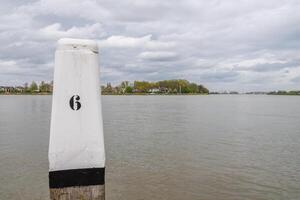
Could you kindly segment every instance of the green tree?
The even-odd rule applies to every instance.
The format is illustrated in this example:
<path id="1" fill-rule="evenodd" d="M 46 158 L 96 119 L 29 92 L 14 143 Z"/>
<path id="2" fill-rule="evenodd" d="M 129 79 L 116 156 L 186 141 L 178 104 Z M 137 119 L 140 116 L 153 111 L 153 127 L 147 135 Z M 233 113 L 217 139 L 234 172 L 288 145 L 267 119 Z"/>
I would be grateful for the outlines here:
<path id="1" fill-rule="evenodd" d="M 30 92 L 34 92 L 38 91 L 38 87 L 37 83 L 33 81 L 30 86 L 29 88 Z"/>
<path id="2" fill-rule="evenodd" d="M 198 85 L 198 89 L 199 93 L 208 94 L 209 92 L 209 90 L 202 85 Z"/>
<path id="3" fill-rule="evenodd" d="M 198 85 L 194 83 L 190 83 L 188 86 L 190 93 L 199 93 L 198 86 Z"/>
<path id="4" fill-rule="evenodd" d="M 111 87 L 111 83 L 107 83 L 107 86 L 105 87 L 103 87 L 102 92 L 104 94 L 112 94 L 113 90 L 112 85 Z"/>
<path id="5" fill-rule="evenodd" d="M 39 88 L 40 92 L 51 92 L 51 84 L 47 83 L 46 84 L 43 80 L 40 84 Z"/>
<path id="6" fill-rule="evenodd" d="M 150 83 L 146 81 L 134 81 L 134 89 L 138 92 L 140 92 L 145 93 L 149 91 L 150 88 L 151 90 L 151 83 Z"/>
<path id="7" fill-rule="evenodd" d="M 30 91 L 27 81 L 24 85 L 24 91 L 26 92 L 30 92 Z"/>
<path id="8" fill-rule="evenodd" d="M 128 85 L 125 89 L 125 93 L 128 93 L 126 94 L 131 93 L 133 92 L 133 88 L 129 86 Z"/>

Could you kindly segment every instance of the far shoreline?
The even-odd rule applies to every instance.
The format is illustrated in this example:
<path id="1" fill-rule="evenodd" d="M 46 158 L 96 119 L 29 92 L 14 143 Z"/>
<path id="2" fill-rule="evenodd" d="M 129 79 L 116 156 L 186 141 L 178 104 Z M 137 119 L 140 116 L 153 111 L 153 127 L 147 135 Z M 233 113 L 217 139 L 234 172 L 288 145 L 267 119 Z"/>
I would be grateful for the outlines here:
<path id="1" fill-rule="evenodd" d="M 245 93 L 235 94 L 219 94 L 211 93 L 213 94 L 201 93 L 195 93 L 177 94 L 159 94 L 141 93 L 135 93 L 133 94 L 100 94 L 103 96 L 203 96 L 212 95 L 214 96 L 219 95 L 223 96 L 224 95 L 233 96 L 242 95 L 261 96 L 261 95 L 276 96 L 300 96 L 299 94 L 249 94 Z M 0 96 L 50 96 L 53 94 L 51 93 L 0 93 Z"/>
<path id="2" fill-rule="evenodd" d="M 212 95 L 210 94 L 204 94 L 196 93 L 178 94 L 152 94 L 142 93 L 138 93 L 136 94 L 102 94 L 100 95 L 107 96 L 187 96 L 204 95 Z M 20 95 L 29 96 L 37 96 L 52 95 L 52 93 L 12 93 L 8 94 L 0 94 L 0 95 L 5 96 L 22 96 Z"/>

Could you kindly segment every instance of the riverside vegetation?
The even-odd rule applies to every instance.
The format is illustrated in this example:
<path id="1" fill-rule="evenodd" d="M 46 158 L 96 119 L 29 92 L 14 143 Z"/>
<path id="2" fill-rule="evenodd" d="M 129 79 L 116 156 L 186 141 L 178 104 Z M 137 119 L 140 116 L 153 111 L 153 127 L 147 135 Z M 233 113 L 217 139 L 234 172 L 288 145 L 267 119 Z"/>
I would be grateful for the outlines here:
<path id="1" fill-rule="evenodd" d="M 180 79 L 176 80 L 165 80 L 156 82 L 140 81 L 135 81 L 131 83 L 127 81 L 123 81 L 119 86 L 114 87 L 109 83 L 105 86 L 101 86 L 102 95 L 103 94 L 207 94 L 210 92 L 207 88 L 202 85 L 197 85 L 196 83 L 192 83 L 186 80 Z"/>
<path id="2" fill-rule="evenodd" d="M 116 95 L 145 94 L 208 94 L 209 90 L 205 87 L 203 85 L 199 85 L 182 79 L 178 79 L 174 80 L 164 80 L 155 82 L 141 81 L 133 81 L 135 82 L 124 81 L 120 84 L 113 87 L 111 83 L 107 83 L 106 86 L 101 86 L 101 90 L 102 94 L 107 95 Z M 0 94 L 51 94 L 53 89 L 53 81 L 48 83 L 43 81 L 38 84 L 34 81 L 31 84 L 25 83 L 24 86 L 15 86 L 17 87 L 9 86 L 0 86 Z"/>
<path id="3" fill-rule="evenodd" d="M 193 83 L 183 79 L 176 79 L 172 80 L 164 80 L 155 82 L 141 81 L 133 81 L 135 82 L 124 81 L 116 86 L 114 86 L 110 83 L 101 86 L 101 93 L 104 95 L 139 95 L 154 94 L 171 95 L 182 94 L 186 95 L 191 94 L 240 94 L 237 92 L 211 92 L 204 86 L 200 84 Z M 38 85 L 38 83 L 34 81 L 30 84 L 26 83 L 22 86 L 0 86 L 0 95 L 7 95 L 14 94 L 12 95 L 24 94 L 35 95 L 52 94 L 53 86 L 53 81 L 49 82 L 41 81 Z M 257 94 L 270 95 L 300 95 L 300 90 L 293 90 L 289 91 L 277 90 L 279 91 L 263 92 L 249 92 L 245 93 L 253 95 Z"/>

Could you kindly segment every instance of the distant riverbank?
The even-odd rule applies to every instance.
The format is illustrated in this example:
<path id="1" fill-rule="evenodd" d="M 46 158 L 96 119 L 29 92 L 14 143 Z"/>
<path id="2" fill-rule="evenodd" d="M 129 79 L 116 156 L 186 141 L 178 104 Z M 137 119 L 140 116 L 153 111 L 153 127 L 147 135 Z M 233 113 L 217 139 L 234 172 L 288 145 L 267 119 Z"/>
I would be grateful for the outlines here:
<path id="1" fill-rule="evenodd" d="M 155 93 L 157 94 L 145 93 L 137 93 L 119 94 L 107 94 L 105 93 L 100 95 L 119 96 L 151 96 L 183 96 L 200 95 L 210 95 L 206 93 L 196 93 L 178 94 L 163 94 Z M 2 96 L 8 95 L 6 96 L 13 95 L 17 95 L 15 96 L 22 95 L 52 95 L 52 93 L 0 93 L 0 95 L 4 95 Z"/>
<path id="2" fill-rule="evenodd" d="M 114 86 L 110 83 L 105 84 L 107 85 L 102 85 L 100 90 L 102 95 L 121 95 L 119 96 L 128 95 L 169 95 L 173 96 L 180 95 L 241 95 L 245 94 L 248 95 L 281 95 L 300 96 L 300 90 L 294 90 L 286 91 L 282 90 L 266 91 L 254 91 L 242 93 L 236 92 L 238 91 L 225 90 L 221 92 L 219 91 L 210 91 L 203 85 L 191 82 L 187 80 L 181 79 L 174 79 L 172 80 L 165 80 L 153 82 L 143 81 L 136 81 L 132 82 L 126 81 L 122 81 L 121 83 Z M 49 82 L 41 81 L 39 84 L 34 81 L 31 84 L 25 83 L 24 86 L 0 86 L 0 95 L 51 95 L 53 90 L 53 81 Z"/>
<path id="3" fill-rule="evenodd" d="M 124 81 L 119 84 L 114 86 L 110 83 L 101 86 L 101 91 L 103 95 L 149 95 L 147 94 L 164 95 L 192 94 L 208 94 L 209 90 L 201 84 L 194 83 L 183 79 L 176 80 L 164 80 L 155 82 L 141 81 L 133 81 L 135 82 Z M 24 86 L 0 86 L 0 94 L 28 94 L 32 95 L 47 94 L 51 94 L 53 90 L 53 81 L 48 83 L 44 81 L 40 82 L 39 84 L 34 81 L 31 84 L 25 83 Z"/>
<path id="4" fill-rule="evenodd" d="M 288 93 L 282 94 L 273 93 L 259 94 L 250 94 L 246 93 L 234 94 L 227 93 L 229 94 L 218 94 L 214 93 L 210 94 L 206 93 L 193 93 L 179 94 L 169 93 L 171 94 L 165 93 L 161 94 L 157 93 L 153 94 L 149 93 L 137 93 L 119 94 L 111 94 L 103 93 L 100 95 L 109 96 L 188 96 L 207 95 L 221 95 L 219 96 L 228 95 L 266 95 L 285 96 L 300 96 L 300 94 L 292 94 Z M 29 95 L 34 95 L 39 96 L 48 95 L 52 95 L 52 93 L 0 93 L 0 95 L 5 96 L 11 96 L 16 95 L 14 96 Z"/>
<path id="5" fill-rule="evenodd" d="M 0 93 L 0 95 L 4 95 L 2 96 L 9 95 L 52 95 L 52 93 Z"/>

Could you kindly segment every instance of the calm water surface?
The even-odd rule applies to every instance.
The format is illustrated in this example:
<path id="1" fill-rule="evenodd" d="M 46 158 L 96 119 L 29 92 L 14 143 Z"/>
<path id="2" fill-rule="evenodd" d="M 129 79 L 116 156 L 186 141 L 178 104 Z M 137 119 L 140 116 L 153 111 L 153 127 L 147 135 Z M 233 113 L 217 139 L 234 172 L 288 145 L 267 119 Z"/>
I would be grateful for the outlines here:
<path id="1" fill-rule="evenodd" d="M 107 160 L 106 195 L 108 200 L 184 200 L 239 200 L 275 200 L 300 199 L 300 97 L 286 96 L 218 96 L 211 95 L 207 96 L 102 96 Z M 24 200 L 41 199 L 48 199 L 48 163 L 47 156 L 49 135 L 51 96 L 0 96 L 0 199 L 20 199 Z"/>

